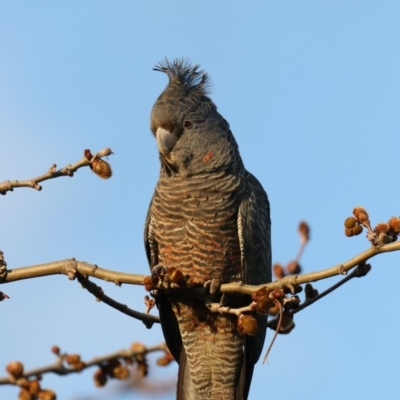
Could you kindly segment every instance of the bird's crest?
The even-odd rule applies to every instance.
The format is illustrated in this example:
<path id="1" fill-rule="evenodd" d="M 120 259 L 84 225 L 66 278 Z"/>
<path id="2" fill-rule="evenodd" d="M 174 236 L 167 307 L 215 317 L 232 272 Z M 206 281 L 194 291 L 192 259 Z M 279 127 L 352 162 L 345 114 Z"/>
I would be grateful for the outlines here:
<path id="1" fill-rule="evenodd" d="M 203 70 L 199 70 L 200 66 L 198 64 L 194 65 L 191 65 L 190 61 L 186 59 L 176 59 L 170 62 L 167 58 L 155 66 L 152 70 L 163 72 L 167 74 L 169 78 L 169 86 L 173 86 L 177 85 L 191 92 L 194 92 L 200 95 L 206 95 L 209 93 L 210 83 L 210 79 L 207 73 Z"/>

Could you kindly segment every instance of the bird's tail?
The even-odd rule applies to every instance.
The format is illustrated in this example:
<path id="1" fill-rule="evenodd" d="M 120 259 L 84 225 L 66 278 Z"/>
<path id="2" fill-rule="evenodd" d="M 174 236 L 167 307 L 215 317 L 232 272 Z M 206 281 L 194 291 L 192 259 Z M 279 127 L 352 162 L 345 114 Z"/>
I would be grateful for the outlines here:
<path id="1" fill-rule="evenodd" d="M 243 357 L 241 357 L 239 375 L 237 378 L 236 388 L 232 389 L 224 388 L 219 385 L 214 385 L 212 381 L 207 385 L 199 390 L 196 386 L 192 378 L 188 360 L 183 345 L 180 353 L 177 389 L 177 400 L 242 400 L 246 400 L 245 387 L 245 377 Z M 201 371 L 197 371 L 197 374 L 201 374 Z"/>

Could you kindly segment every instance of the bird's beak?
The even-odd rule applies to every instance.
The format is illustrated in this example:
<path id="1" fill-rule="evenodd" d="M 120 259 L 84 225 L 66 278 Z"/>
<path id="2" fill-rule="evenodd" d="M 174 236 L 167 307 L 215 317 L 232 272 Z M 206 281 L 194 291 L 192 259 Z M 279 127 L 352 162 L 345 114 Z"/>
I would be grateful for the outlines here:
<path id="1" fill-rule="evenodd" d="M 178 139 L 175 135 L 172 134 L 168 131 L 160 127 L 159 127 L 156 132 L 156 137 L 158 148 L 160 153 L 168 158 L 170 154 Z"/>

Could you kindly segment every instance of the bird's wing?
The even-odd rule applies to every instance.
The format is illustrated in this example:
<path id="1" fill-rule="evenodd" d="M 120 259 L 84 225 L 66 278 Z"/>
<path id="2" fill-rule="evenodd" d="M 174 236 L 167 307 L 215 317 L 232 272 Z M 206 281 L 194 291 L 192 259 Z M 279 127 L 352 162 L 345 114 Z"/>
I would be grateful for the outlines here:
<path id="1" fill-rule="evenodd" d="M 247 195 L 243 200 L 239 208 L 238 219 L 238 233 L 242 254 L 243 279 L 244 283 L 255 285 L 266 283 L 271 281 L 271 245 L 270 232 L 271 228 L 269 203 L 267 195 L 258 180 L 251 173 L 246 172 Z M 244 380 L 244 397 L 246 400 L 250 387 L 254 366 L 258 360 L 262 351 L 266 333 L 266 329 L 267 317 L 262 315 L 255 315 L 259 328 L 254 336 L 250 336 L 246 335 L 245 341 L 244 358 L 244 367 L 240 378 Z"/>
<path id="2" fill-rule="evenodd" d="M 177 320 L 173 311 L 171 305 L 166 296 L 161 290 L 156 298 L 156 302 L 159 312 L 161 325 L 166 343 L 171 353 L 179 364 L 182 340 Z M 150 268 L 151 269 L 158 264 L 157 244 L 151 230 L 151 220 L 153 199 L 151 200 L 146 218 L 144 232 L 144 242 L 147 256 Z"/>

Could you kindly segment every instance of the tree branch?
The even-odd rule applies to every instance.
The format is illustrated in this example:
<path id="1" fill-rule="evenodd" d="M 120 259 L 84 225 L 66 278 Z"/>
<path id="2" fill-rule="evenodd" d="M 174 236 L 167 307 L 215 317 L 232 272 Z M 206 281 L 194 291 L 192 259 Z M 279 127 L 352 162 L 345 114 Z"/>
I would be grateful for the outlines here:
<path id="1" fill-rule="evenodd" d="M 110 148 L 105 148 L 99 152 L 93 157 L 89 158 L 85 156 L 79 161 L 72 165 L 70 164 L 63 168 L 56 170 L 56 164 L 53 164 L 46 173 L 43 174 L 31 179 L 20 181 L 16 180 L 12 181 L 5 181 L 0 183 L 0 194 L 5 196 L 8 191 L 13 191 L 14 188 L 21 187 L 28 187 L 33 188 L 39 191 L 43 188 L 39 183 L 49 179 L 57 178 L 63 176 L 68 176 L 72 177 L 74 172 L 75 172 L 80 168 L 88 166 L 91 166 L 93 161 L 101 157 L 108 156 L 113 153 Z"/>
<path id="2" fill-rule="evenodd" d="M 70 279 L 74 279 L 77 272 L 85 276 L 90 276 L 99 279 L 114 283 L 118 285 L 124 284 L 143 285 L 143 280 L 145 275 L 125 273 L 109 270 L 99 267 L 95 264 L 91 264 L 73 259 L 64 260 L 14 269 L 5 270 L 0 273 L 0 284 L 9 283 L 15 281 L 59 274 L 67 275 Z M 378 254 L 400 250 L 400 241 L 387 244 L 380 247 L 373 246 L 348 261 L 320 271 L 299 275 L 291 275 L 266 284 L 258 285 L 251 285 L 243 284 L 239 282 L 225 283 L 221 285 L 220 290 L 223 293 L 238 293 L 251 295 L 262 288 L 275 289 L 287 288 L 292 289 L 297 285 L 317 281 L 339 275 L 346 275 L 348 271 Z"/>
<path id="3" fill-rule="evenodd" d="M 256 286 L 244 284 L 237 282 L 222 284 L 220 290 L 224 293 L 228 292 L 233 293 L 252 294 L 263 288 L 273 289 L 288 288 L 294 293 L 293 288 L 297 285 L 318 281 L 339 275 L 346 275 L 348 271 L 360 264 L 377 255 L 383 253 L 396 251 L 400 250 L 400 241 L 391 243 L 378 247 L 373 246 L 348 261 L 320 271 L 299 275 L 291 275 L 267 284 L 264 284 Z"/>
<path id="4" fill-rule="evenodd" d="M 351 273 L 341 280 L 323 292 L 319 294 L 315 297 L 311 299 L 309 299 L 304 302 L 297 308 L 291 311 L 290 314 L 295 314 L 304 309 L 334 291 L 347 282 L 356 277 L 360 278 L 366 275 L 370 271 L 371 267 L 369 264 L 364 263 L 357 266 Z"/>
<path id="5" fill-rule="evenodd" d="M 95 366 L 99 366 L 110 361 L 118 359 L 131 359 L 140 356 L 144 356 L 149 353 L 157 351 L 162 351 L 166 353 L 170 353 L 165 343 L 160 343 L 162 344 L 147 347 L 141 344 L 133 344 L 130 349 L 125 349 L 106 355 L 100 357 L 96 357 L 86 362 L 80 362 L 79 368 L 73 365 L 75 363 L 69 363 L 71 367 L 66 366 L 65 363 L 68 358 L 66 354 L 58 356 L 57 360 L 55 363 L 45 366 L 32 369 L 25 372 L 19 377 L 17 378 L 13 376 L 0 377 L 0 385 L 12 384 L 16 385 L 20 385 L 19 379 L 25 379 L 48 373 L 54 373 L 61 376 L 80 372 L 85 369 Z"/>
<path id="6" fill-rule="evenodd" d="M 148 313 L 142 313 L 137 311 L 130 308 L 126 305 L 118 302 L 104 294 L 103 290 L 98 286 L 92 282 L 86 277 L 79 273 L 77 273 L 77 278 L 83 287 L 95 296 L 97 300 L 101 301 L 113 308 L 129 316 L 139 320 L 143 322 L 148 329 L 152 327 L 154 323 L 160 323 L 159 317 L 152 315 Z"/>
<path id="7" fill-rule="evenodd" d="M 150 329 L 154 323 L 160 323 L 159 317 L 136 311 L 106 296 L 100 287 L 88 280 L 88 276 L 115 283 L 119 286 L 123 283 L 128 284 L 143 285 L 144 275 L 117 272 L 101 268 L 96 265 L 78 261 L 74 259 L 70 259 L 11 270 L 7 270 L 5 261 L 2 256 L 2 268 L 0 272 L 0 284 L 26 279 L 57 274 L 65 274 L 72 280 L 76 278 L 91 293 L 106 304 L 129 316 L 141 320 Z M 292 293 L 296 292 L 295 287 L 301 284 L 317 281 L 339 275 L 347 275 L 348 271 L 357 266 L 361 266 L 369 259 L 378 254 L 400 250 L 400 242 L 394 242 L 379 247 L 373 246 L 346 262 L 321 271 L 300 275 L 290 275 L 270 283 L 256 286 L 244 284 L 237 282 L 222 284 L 219 290 L 223 293 L 238 293 L 251 295 L 264 288 L 269 290 L 284 289 L 290 289 Z M 306 301 L 298 308 L 290 313 L 293 314 L 305 308 L 326 295 L 352 278 L 359 275 L 359 271 L 355 270 L 354 272 L 314 299 Z M 191 290 L 195 292 L 198 288 L 186 288 L 177 290 Z"/>
<path id="8" fill-rule="evenodd" d="M 81 262 L 74 259 L 68 259 L 64 260 L 47 263 L 14 269 L 5 270 L 2 276 L 0 273 L 0 284 L 21 280 L 60 274 L 67 275 L 71 280 L 75 278 L 77 272 L 85 276 L 89 276 L 103 280 L 108 282 L 112 282 L 119 286 L 123 283 L 127 284 L 142 285 L 143 281 L 144 275 L 126 273 L 118 272 L 101 268 L 94 264 L 90 264 L 86 262 Z"/>

